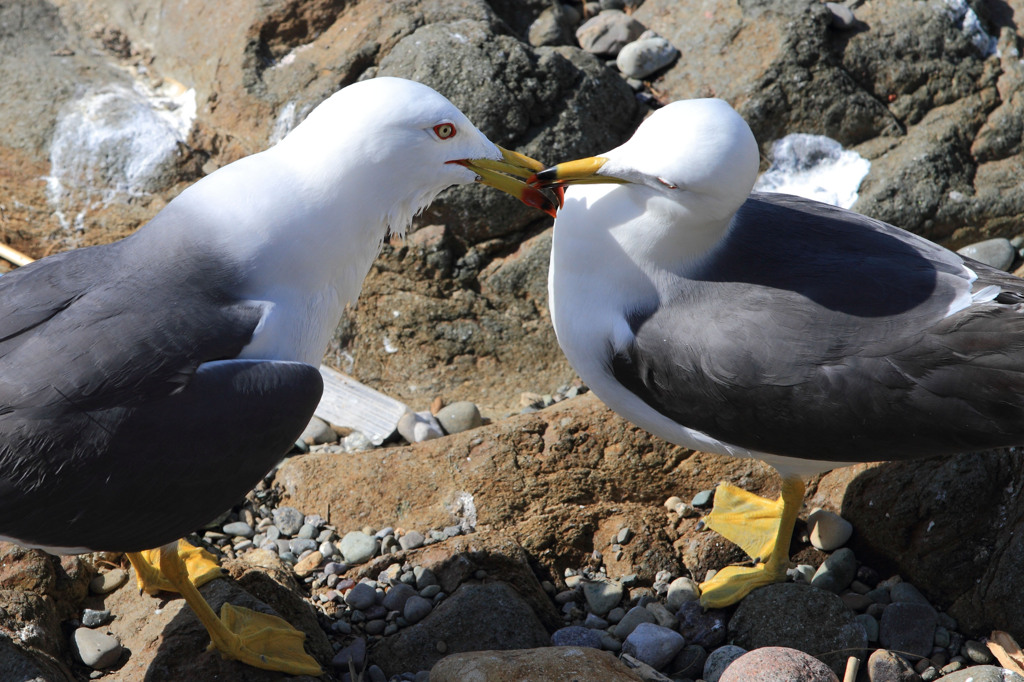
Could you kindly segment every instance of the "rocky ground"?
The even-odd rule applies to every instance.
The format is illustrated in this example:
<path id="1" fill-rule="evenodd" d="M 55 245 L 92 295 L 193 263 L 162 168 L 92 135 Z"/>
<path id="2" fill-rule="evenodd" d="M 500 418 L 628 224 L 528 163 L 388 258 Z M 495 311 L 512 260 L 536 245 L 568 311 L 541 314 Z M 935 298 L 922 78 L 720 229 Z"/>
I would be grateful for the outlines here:
<path id="1" fill-rule="evenodd" d="M 748 670 L 801 669 L 802 680 L 842 678 L 849 654 L 861 657 L 860 679 L 1003 679 L 982 640 L 998 629 L 1024 638 L 1024 600 L 1019 567 L 1024 559 L 1024 466 L 1015 451 L 845 468 L 812 480 L 794 543 L 793 582 L 758 591 L 728 611 L 703 613 L 694 607 L 693 581 L 743 556 L 699 523 L 709 490 L 722 479 L 768 495 L 778 490 L 770 470 L 760 464 L 692 452 L 656 440 L 609 412 L 582 389 L 558 349 L 547 318 L 545 281 L 551 221 L 496 193 L 468 186 L 444 193 L 404 241 L 387 244 L 327 353 L 327 362 L 420 411 L 461 400 L 477 404 L 486 424 L 429 441 L 352 452 L 326 444 L 290 458 L 226 517 L 196 537 L 222 555 L 230 577 L 203 587 L 210 602 L 264 603 L 303 630 L 328 679 L 344 679 L 351 663 L 362 679 L 503 679 L 756 679 Z M 1019 266 L 1024 213 L 1024 64 L 1017 22 L 1024 13 L 1021 1 L 869 0 L 844 7 L 815 2 L 507 2 L 503 0 L 284 0 L 187 3 L 29 0 L 0 5 L 0 240 L 33 256 L 117 239 L 152 216 L 189 182 L 276 139 L 336 88 L 375 74 L 416 78 L 446 94 L 494 141 L 551 162 L 604 151 L 625 139 L 648 110 L 672 99 L 715 95 L 729 100 L 752 125 L 767 159 L 772 142 L 793 131 L 827 135 L 872 162 L 854 208 L 958 248 L 986 240 L 1008 270 Z M 280 679 L 204 652 L 205 634 L 179 599 L 138 596 L 119 556 L 51 557 L 5 545 L 0 550 L 0 668 L 16 679 Z M 852 524 L 852 536 L 823 545 L 814 533 L 827 514 L 808 515 L 819 506 Z M 155 140 L 166 150 L 139 166 L 140 142 Z M 716 678 L 738 648 L 751 656 Z M 788 649 L 815 655 L 825 669 Z"/>

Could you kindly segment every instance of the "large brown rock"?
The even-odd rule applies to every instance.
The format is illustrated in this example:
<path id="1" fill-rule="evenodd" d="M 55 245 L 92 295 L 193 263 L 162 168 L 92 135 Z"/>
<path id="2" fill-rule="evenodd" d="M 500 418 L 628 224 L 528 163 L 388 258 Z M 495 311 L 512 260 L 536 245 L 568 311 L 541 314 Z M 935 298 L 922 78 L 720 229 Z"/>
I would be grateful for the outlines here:
<path id="1" fill-rule="evenodd" d="M 575 682 L 583 680 L 599 680 L 603 682 L 639 682 L 643 679 L 618 660 L 612 653 L 596 649 L 580 647 L 548 647 L 539 649 L 511 651 L 482 651 L 449 655 L 439 662 L 430 670 L 430 682 L 519 682 L 523 680 L 543 680 L 547 682 Z"/>

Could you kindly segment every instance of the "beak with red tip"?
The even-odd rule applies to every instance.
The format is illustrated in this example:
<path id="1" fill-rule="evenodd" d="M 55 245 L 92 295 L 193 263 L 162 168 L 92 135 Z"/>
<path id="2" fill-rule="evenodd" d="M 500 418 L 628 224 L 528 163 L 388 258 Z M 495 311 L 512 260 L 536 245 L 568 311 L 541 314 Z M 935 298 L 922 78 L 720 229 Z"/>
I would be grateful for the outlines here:
<path id="1" fill-rule="evenodd" d="M 493 187 L 514 196 L 527 205 L 541 210 L 554 218 L 562 200 L 561 191 L 552 191 L 558 200 L 553 200 L 550 196 L 539 189 L 528 184 L 524 180 L 543 170 L 543 164 L 525 155 L 499 147 L 503 160 L 483 159 L 461 159 L 447 162 L 462 165 L 477 174 L 477 182 Z"/>

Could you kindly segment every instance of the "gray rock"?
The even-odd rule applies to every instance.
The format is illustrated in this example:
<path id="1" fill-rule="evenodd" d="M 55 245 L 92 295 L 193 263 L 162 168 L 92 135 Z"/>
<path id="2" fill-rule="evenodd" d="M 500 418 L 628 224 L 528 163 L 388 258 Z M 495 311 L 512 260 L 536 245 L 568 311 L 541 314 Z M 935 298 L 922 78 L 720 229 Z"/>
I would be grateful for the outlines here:
<path id="1" fill-rule="evenodd" d="M 410 531 L 399 537 L 399 544 L 403 550 L 408 550 L 415 549 L 422 547 L 425 539 L 423 535 L 417 531 Z"/>
<path id="2" fill-rule="evenodd" d="M 403 617 L 410 623 L 417 623 L 427 616 L 433 608 L 433 602 L 430 600 L 419 595 L 414 595 L 407 599 L 403 608 Z"/>
<path id="3" fill-rule="evenodd" d="M 672 661 L 685 644 L 683 636 L 671 629 L 650 623 L 639 623 L 625 639 L 623 643 L 623 652 L 631 655 L 658 670 L 663 668 Z"/>
<path id="4" fill-rule="evenodd" d="M 299 538 L 296 538 L 289 541 L 289 550 L 298 557 L 304 552 L 316 550 L 318 546 L 315 540 Z"/>
<path id="5" fill-rule="evenodd" d="M 678 631 L 682 634 L 689 643 L 701 646 L 707 650 L 711 650 L 721 645 L 725 641 L 727 634 L 726 624 L 728 620 L 725 610 L 719 609 L 710 609 L 706 611 L 696 600 L 682 603 L 676 614 L 679 621 Z"/>
<path id="6" fill-rule="evenodd" d="M 719 682 L 721 677 L 731 663 L 748 652 L 741 647 L 734 645 L 725 645 L 717 648 L 708 655 L 703 668 L 702 676 L 705 682 Z"/>
<path id="7" fill-rule="evenodd" d="M 936 613 L 932 606 L 910 602 L 893 602 L 883 611 L 879 626 L 879 642 L 883 647 L 899 652 L 905 656 L 927 657 L 932 651 L 936 621 Z"/>
<path id="8" fill-rule="evenodd" d="M 958 249 L 958 253 L 998 269 L 1006 271 L 1010 268 L 1016 256 L 1016 251 L 1011 243 L 1006 238 L 995 238 L 975 243 Z"/>
<path id="9" fill-rule="evenodd" d="M 580 18 L 579 13 L 574 7 L 557 2 L 545 8 L 531 25 L 528 32 L 528 43 L 535 47 L 544 46 L 567 45 L 572 44 L 573 34 L 573 27 L 578 23 Z"/>
<path id="10" fill-rule="evenodd" d="M 830 23 L 831 27 L 841 31 L 850 30 L 856 26 L 857 21 L 852 10 L 845 5 L 833 2 L 824 3 L 830 14 Z"/>
<path id="11" fill-rule="evenodd" d="M 89 589 L 92 594 L 102 595 L 107 594 L 115 590 L 125 583 L 128 579 L 128 574 L 124 569 L 116 568 L 104 573 L 99 574 L 90 581 L 89 585 Z"/>
<path id="12" fill-rule="evenodd" d="M 83 627 L 92 628 L 100 627 L 105 624 L 110 620 L 111 614 L 110 610 L 97 610 L 86 608 L 82 612 L 81 622 Z"/>
<path id="13" fill-rule="evenodd" d="M 556 630 L 552 635 L 551 641 L 554 646 L 577 646 L 595 648 L 602 648 L 602 632 L 582 626 L 573 625 Z"/>
<path id="14" fill-rule="evenodd" d="M 709 507 L 713 504 L 714 496 L 714 490 L 702 490 L 695 494 L 691 501 L 691 506 L 700 509 Z"/>
<path id="15" fill-rule="evenodd" d="M 930 607 L 934 609 L 928 599 L 912 584 L 908 582 L 898 582 L 890 586 L 889 592 L 891 602 L 915 603 Z"/>
<path id="16" fill-rule="evenodd" d="M 443 590 L 439 584 L 434 584 L 432 585 L 428 585 L 419 590 L 419 595 L 427 599 L 431 599 L 437 596 Z"/>
<path id="17" fill-rule="evenodd" d="M 656 619 L 652 613 L 642 606 L 635 606 L 629 610 L 617 624 L 614 631 L 615 636 L 622 640 L 628 637 L 631 632 L 641 623 L 656 624 Z"/>
<path id="18" fill-rule="evenodd" d="M 795 649 L 814 655 L 827 664 L 838 676 L 844 673 L 849 651 L 863 650 L 867 645 L 867 636 L 863 626 L 857 621 L 838 596 L 827 591 L 795 583 L 778 583 L 755 590 L 740 602 L 728 623 L 729 641 L 750 651 L 764 647 L 785 647 Z M 808 613 L 814 613 L 814 619 L 807 618 Z"/>
<path id="19" fill-rule="evenodd" d="M 346 563 L 353 565 L 364 563 L 375 555 L 379 547 L 379 541 L 375 538 L 360 531 L 353 531 L 346 534 L 342 539 L 339 545 L 339 548 Z"/>
<path id="20" fill-rule="evenodd" d="M 981 665 L 950 673 L 942 677 L 943 682 L 1024 682 L 1024 677 L 1014 672 L 996 666 L 986 665 Z"/>
<path id="21" fill-rule="evenodd" d="M 833 512 L 816 508 L 809 514 L 807 522 L 811 544 L 818 549 L 825 551 L 832 551 L 844 546 L 851 536 L 853 529 L 852 524 Z"/>
<path id="22" fill-rule="evenodd" d="M 629 43 L 622 47 L 616 58 L 616 64 L 621 73 L 628 78 L 643 79 L 671 64 L 679 56 L 679 51 L 665 39 L 659 36 L 643 38 Z"/>
<path id="23" fill-rule="evenodd" d="M 368 584 L 360 582 L 353 586 L 345 595 L 344 600 L 346 604 L 355 609 L 363 610 L 367 609 L 375 604 L 378 596 L 376 590 Z"/>
<path id="24" fill-rule="evenodd" d="M 85 665 L 94 669 L 102 669 L 110 666 L 117 662 L 122 654 L 123 648 L 117 638 L 103 632 L 85 627 L 75 629 L 72 641 L 73 652 Z"/>
<path id="25" fill-rule="evenodd" d="M 784 647 L 763 647 L 747 653 L 732 662 L 721 676 L 718 682 L 767 682 L 773 680 L 797 680 L 801 682 L 839 682 L 839 679 L 832 669 L 816 658 L 804 652 Z"/>
<path id="26" fill-rule="evenodd" d="M 254 530 L 249 524 L 242 521 L 236 521 L 224 525 L 222 529 L 224 533 L 230 536 L 235 536 L 247 538 L 253 538 L 255 534 Z"/>
<path id="27" fill-rule="evenodd" d="M 415 578 L 415 587 L 419 590 L 431 585 L 437 585 L 438 583 L 436 575 L 428 568 L 417 566 L 413 570 L 413 574 Z"/>
<path id="28" fill-rule="evenodd" d="M 403 583 L 399 582 L 390 588 L 385 595 L 381 603 L 385 607 L 390 611 L 402 612 L 408 599 L 416 594 L 416 590 L 412 587 Z"/>
<path id="29" fill-rule="evenodd" d="M 297 533 L 304 523 L 304 516 L 299 510 L 289 506 L 282 506 L 273 510 L 272 514 L 275 527 L 279 530 L 282 535 L 290 537 Z M 268 529 L 268 539 L 269 537 L 269 527 Z"/>
<path id="30" fill-rule="evenodd" d="M 398 420 L 397 429 L 400 435 L 410 443 L 417 443 L 441 437 L 445 434 L 438 422 L 429 412 L 407 412 Z"/>
<path id="31" fill-rule="evenodd" d="M 465 401 L 458 401 L 445 406 L 434 415 L 446 433 L 451 434 L 463 432 L 480 426 L 484 423 L 476 403 Z"/>
<path id="32" fill-rule="evenodd" d="M 308 446 L 329 443 L 333 443 L 338 441 L 338 435 L 326 422 L 314 416 L 297 440 L 304 443 Z"/>
<path id="33" fill-rule="evenodd" d="M 708 655 L 703 647 L 693 644 L 686 644 L 676 655 L 667 667 L 667 672 L 675 678 L 690 679 L 698 679 L 703 675 L 705 663 Z"/>
<path id="34" fill-rule="evenodd" d="M 696 582 L 687 577 L 678 577 L 672 581 L 669 585 L 666 597 L 666 606 L 673 611 L 678 610 L 683 603 L 698 600 L 700 596 L 700 589 Z"/>
<path id="35" fill-rule="evenodd" d="M 298 539 L 314 539 L 317 535 L 317 529 L 311 524 L 307 523 L 303 523 L 296 535 Z"/>
<path id="36" fill-rule="evenodd" d="M 842 548 L 829 555 L 819 567 L 811 581 L 812 586 L 838 594 L 849 586 L 856 574 L 856 559 L 852 550 L 848 548 Z"/>
<path id="37" fill-rule="evenodd" d="M 876 618 L 869 614 L 864 613 L 855 616 L 855 620 L 863 626 L 869 643 L 877 642 L 879 635 L 879 624 Z"/>
<path id="38" fill-rule="evenodd" d="M 618 581 L 608 580 L 596 580 L 582 582 L 582 590 L 588 606 L 591 612 L 599 616 L 605 616 L 621 602 L 624 592 L 622 585 Z"/>
<path id="39" fill-rule="evenodd" d="M 605 10 L 583 23 L 576 31 L 575 35 L 580 47 L 586 51 L 598 55 L 612 57 L 616 56 L 625 45 L 635 40 L 644 32 L 645 28 L 642 24 L 620 10 Z"/>
<path id="40" fill-rule="evenodd" d="M 607 629 L 609 625 L 608 621 L 593 613 L 587 613 L 583 626 L 589 628 L 603 630 Z"/>
<path id="41" fill-rule="evenodd" d="M 357 671 L 362 670 L 365 664 L 367 648 L 365 638 L 358 637 L 347 646 L 339 650 L 332 660 L 332 666 L 339 668 L 344 672 L 348 672 L 350 662 Z"/>
<path id="42" fill-rule="evenodd" d="M 960 652 L 972 662 L 976 664 L 990 664 L 994 662 L 994 658 L 987 646 L 976 640 L 966 640 L 961 647 Z"/>
<path id="43" fill-rule="evenodd" d="M 920 682 L 920 677 L 906 660 L 894 653 L 885 649 L 877 649 L 869 656 L 866 666 L 868 677 L 871 682 Z"/>
<path id="44" fill-rule="evenodd" d="M 610 610 L 607 614 L 607 619 L 610 623 L 615 624 L 619 623 L 626 614 L 626 610 L 621 607 L 617 607 Z"/>

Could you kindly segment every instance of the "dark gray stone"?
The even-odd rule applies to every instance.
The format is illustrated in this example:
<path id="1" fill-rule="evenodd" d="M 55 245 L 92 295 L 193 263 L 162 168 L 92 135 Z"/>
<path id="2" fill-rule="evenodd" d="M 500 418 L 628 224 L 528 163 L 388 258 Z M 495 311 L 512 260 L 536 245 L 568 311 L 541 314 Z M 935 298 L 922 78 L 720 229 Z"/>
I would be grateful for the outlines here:
<path id="1" fill-rule="evenodd" d="M 927 657 L 932 651 L 936 622 L 935 610 L 931 606 L 912 602 L 894 602 L 885 608 L 879 624 L 879 643 L 884 647 L 905 655 Z"/>
<path id="2" fill-rule="evenodd" d="M 555 631 L 551 637 L 551 641 L 554 646 L 579 646 L 595 648 L 601 648 L 602 632 L 582 626 L 569 626 Z"/>

